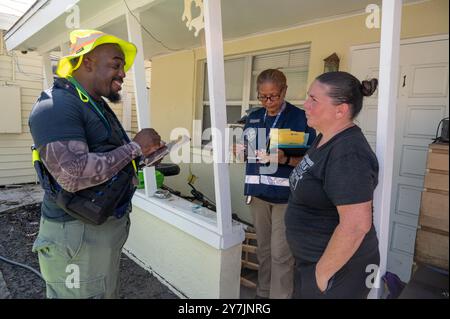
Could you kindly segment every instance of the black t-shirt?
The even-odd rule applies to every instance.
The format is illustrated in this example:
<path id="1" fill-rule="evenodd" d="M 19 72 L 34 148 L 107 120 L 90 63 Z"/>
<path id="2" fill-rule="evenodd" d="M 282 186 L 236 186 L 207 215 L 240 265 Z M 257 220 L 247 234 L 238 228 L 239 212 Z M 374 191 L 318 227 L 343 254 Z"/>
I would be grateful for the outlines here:
<path id="1" fill-rule="evenodd" d="M 99 144 L 108 139 L 108 131 L 101 119 L 92 108 L 87 106 L 81 101 L 72 85 L 65 79 L 55 79 L 54 85 L 50 90 L 42 92 L 41 96 L 33 107 L 29 119 L 29 124 L 34 143 L 37 148 L 56 141 L 73 140 L 85 142 L 89 145 L 94 145 Z M 104 106 L 99 103 L 99 107 Z"/>
<path id="2" fill-rule="evenodd" d="M 103 145 L 107 140 L 109 135 L 108 128 L 96 112 L 92 108 L 81 101 L 73 86 L 65 79 L 58 78 L 51 89 L 43 92 L 31 111 L 29 122 L 30 129 L 35 146 L 39 148 L 49 143 L 57 141 L 72 140 L 81 141 L 87 143 L 90 151 L 94 151 L 99 145 Z M 42 214 L 48 219 L 58 221 L 62 221 L 73 220 L 73 218 L 65 213 L 55 202 L 45 195 L 42 206 Z M 98 107 L 105 114 L 108 110 L 106 103 L 102 100 L 97 102 Z"/>
<path id="3" fill-rule="evenodd" d="M 290 182 L 291 192 L 285 219 L 288 238 L 293 254 L 304 262 L 317 262 L 322 255 L 339 221 L 339 216 L 336 206 L 361 203 L 372 200 L 374 190 L 378 182 L 378 164 L 377 159 L 359 127 L 354 126 L 339 133 L 323 145 L 317 148 L 322 135 L 318 136 L 299 165 L 293 171 L 290 176 Z M 378 243 L 373 225 L 371 229 L 362 242 L 354 257 L 365 255 L 377 248 Z"/>

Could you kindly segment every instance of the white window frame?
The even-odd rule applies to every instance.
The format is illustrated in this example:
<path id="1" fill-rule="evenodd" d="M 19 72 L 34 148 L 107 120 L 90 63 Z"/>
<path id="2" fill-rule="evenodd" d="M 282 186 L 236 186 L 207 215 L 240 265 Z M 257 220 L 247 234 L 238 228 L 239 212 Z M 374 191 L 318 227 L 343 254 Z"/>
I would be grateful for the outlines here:
<path id="1" fill-rule="evenodd" d="M 226 56 L 224 61 L 236 59 L 244 58 L 243 78 L 244 82 L 242 90 L 242 100 L 227 100 L 226 102 L 227 106 L 240 105 L 241 106 L 241 116 L 244 116 L 251 105 L 260 105 L 259 100 L 251 100 L 251 93 L 253 65 L 254 58 L 262 55 L 279 53 L 305 49 L 311 49 L 311 45 L 309 44 L 300 45 L 261 51 L 256 51 L 248 53 L 235 55 Z M 205 76 L 206 63 L 206 59 L 201 60 L 200 68 L 201 80 L 198 82 L 201 87 L 199 98 L 199 113 L 197 117 L 201 122 L 201 128 L 204 129 L 203 120 L 204 106 L 210 106 L 210 101 L 204 100 L 205 92 L 205 81 L 207 80 Z M 301 108 L 302 108 L 305 101 L 305 99 L 297 99 L 288 101 Z M 296 67 L 291 68 L 283 68 L 279 70 L 284 71 L 289 70 L 304 71 L 304 68 Z M 237 124 L 232 123 L 228 123 L 228 126 L 237 126 Z M 310 63 L 308 63 L 307 69 L 308 73 L 310 69 Z M 260 72 L 259 70 L 254 72 Z"/>

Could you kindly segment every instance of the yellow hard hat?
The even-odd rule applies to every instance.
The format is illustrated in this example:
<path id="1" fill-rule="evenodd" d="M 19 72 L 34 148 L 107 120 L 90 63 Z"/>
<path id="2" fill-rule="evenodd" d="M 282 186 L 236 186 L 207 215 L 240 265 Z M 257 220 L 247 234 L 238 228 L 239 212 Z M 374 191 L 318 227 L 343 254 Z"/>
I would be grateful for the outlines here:
<path id="1" fill-rule="evenodd" d="M 129 70 L 132 65 L 133 65 L 137 50 L 135 45 L 112 35 L 95 30 L 75 30 L 70 33 L 70 38 L 71 46 L 69 55 L 62 58 L 59 62 L 56 72 L 58 76 L 65 78 L 72 75 L 72 72 L 76 70 L 81 64 L 82 56 L 93 50 L 93 49 L 102 44 L 110 43 L 119 45 L 125 57 L 125 64 L 124 68 L 125 72 Z M 71 60 L 78 57 L 81 57 L 76 66 L 72 65 Z"/>

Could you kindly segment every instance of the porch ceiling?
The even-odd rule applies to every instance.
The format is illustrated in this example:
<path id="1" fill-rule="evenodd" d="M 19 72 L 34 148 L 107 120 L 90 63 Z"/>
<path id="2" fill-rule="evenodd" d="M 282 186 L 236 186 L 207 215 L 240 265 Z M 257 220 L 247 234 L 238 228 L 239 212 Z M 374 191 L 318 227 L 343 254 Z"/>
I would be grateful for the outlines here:
<path id="1" fill-rule="evenodd" d="M 222 0 L 223 39 L 229 40 L 254 34 L 270 32 L 343 15 L 355 14 L 364 12 L 366 6 L 371 3 L 381 4 L 381 0 L 276 0 Z M 144 48 L 146 58 L 178 50 L 201 46 L 203 41 L 202 32 L 198 37 L 194 37 L 194 29 L 190 32 L 181 20 L 184 7 L 184 0 L 169 0 L 161 2 L 147 10 L 141 12 L 141 23 L 155 38 L 164 44 L 159 43 L 149 35 L 147 31 L 143 30 Z M 102 30 L 123 37 L 127 37 L 125 18 L 123 17 Z M 193 5 L 193 18 L 199 14 L 199 10 Z"/>
<path id="2" fill-rule="evenodd" d="M 354 14 L 363 13 L 367 5 L 371 3 L 381 4 L 381 0 L 276 0 L 222 0 L 223 35 L 225 40 L 230 40 L 259 33 L 271 32 L 335 17 Z M 143 32 L 145 58 L 149 59 L 156 55 L 164 54 L 177 50 L 201 46 L 203 40 L 202 32 L 199 37 L 194 37 L 194 30 L 189 31 L 181 20 L 184 8 L 184 0 L 127 0 L 128 7 L 135 12 L 140 12 L 141 18 L 141 24 L 146 28 Z M 123 0 L 105 0 L 101 1 L 81 0 L 77 3 L 81 11 L 81 28 L 97 28 L 127 39 L 127 33 L 125 13 L 128 9 Z M 16 45 L 16 49 L 26 50 L 31 48 L 40 51 L 45 51 L 53 49 L 60 43 L 67 41 L 69 30 L 64 26 L 68 13 L 64 13 L 47 24 L 40 30 Z M 193 3 L 193 17 L 197 16 L 199 11 Z M 6 38 L 16 36 L 10 29 Z M 405 3 L 415 2 L 418 0 L 404 0 Z M 20 28 L 14 32 L 21 32 Z M 26 22 L 21 28 L 26 27 Z"/>
<path id="3" fill-rule="evenodd" d="M 6 30 L 10 28 L 31 6 L 36 0 L 2 0 L 0 3 L 0 30 Z"/>

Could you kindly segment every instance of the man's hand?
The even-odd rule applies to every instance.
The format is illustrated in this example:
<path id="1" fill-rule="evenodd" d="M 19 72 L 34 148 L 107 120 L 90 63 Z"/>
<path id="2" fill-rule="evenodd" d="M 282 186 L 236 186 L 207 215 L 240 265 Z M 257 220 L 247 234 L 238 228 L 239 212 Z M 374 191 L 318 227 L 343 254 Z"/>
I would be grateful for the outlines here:
<path id="1" fill-rule="evenodd" d="M 145 128 L 143 129 L 137 133 L 133 140 L 135 142 L 140 145 L 142 152 L 144 156 L 148 156 L 155 151 L 164 146 L 161 142 L 161 138 L 160 136 L 154 129 L 150 128 Z"/>

